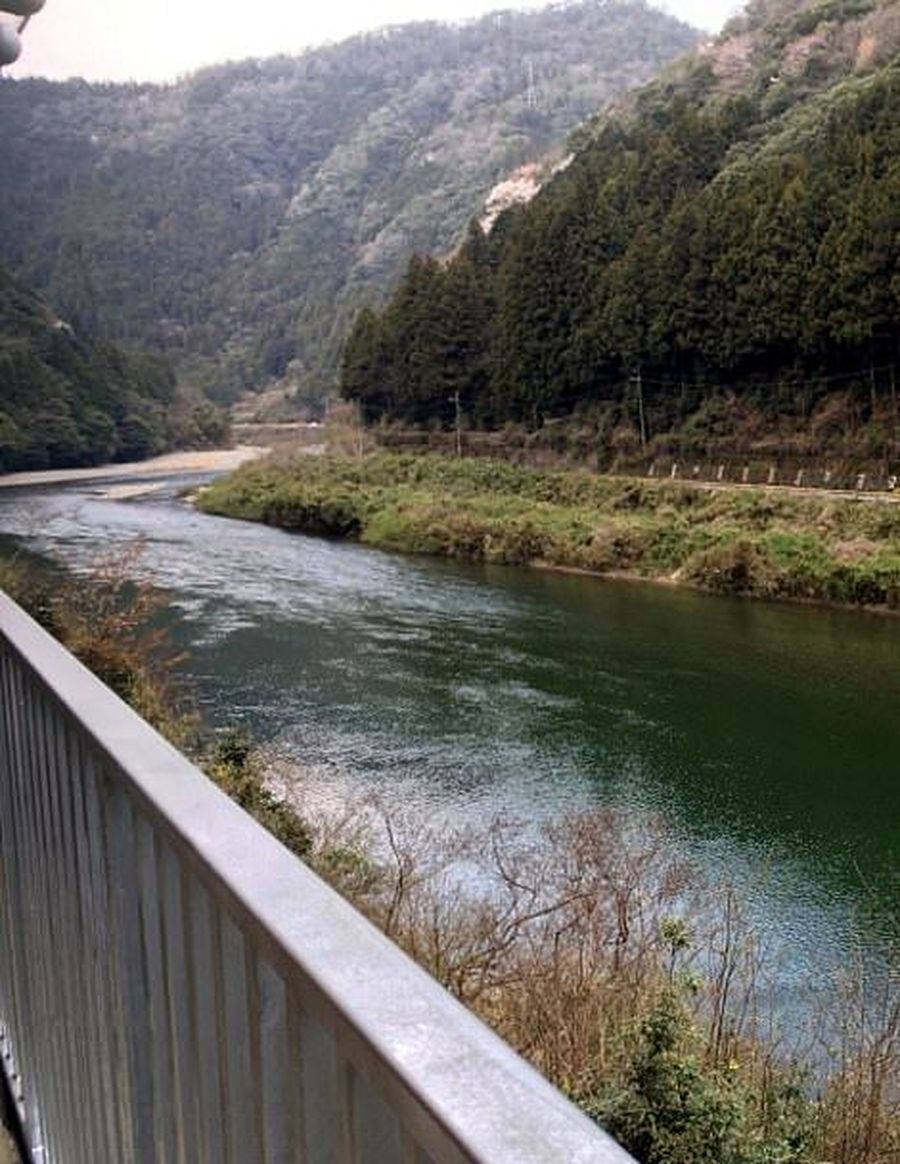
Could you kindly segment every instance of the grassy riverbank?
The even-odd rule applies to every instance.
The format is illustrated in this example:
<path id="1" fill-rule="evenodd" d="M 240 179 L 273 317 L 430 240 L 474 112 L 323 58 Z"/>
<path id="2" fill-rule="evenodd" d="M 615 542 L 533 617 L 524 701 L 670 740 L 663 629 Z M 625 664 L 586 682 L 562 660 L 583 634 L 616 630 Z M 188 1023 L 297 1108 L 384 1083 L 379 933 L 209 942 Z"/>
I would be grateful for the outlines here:
<path id="1" fill-rule="evenodd" d="M 599 477 L 573 472 L 543 472 L 498 461 L 381 454 L 358 460 L 335 457 L 270 458 L 244 467 L 201 492 L 196 503 L 206 512 L 262 522 L 299 532 L 356 539 L 386 549 L 516 565 L 540 565 L 689 585 L 719 593 L 861 605 L 896 610 L 900 605 L 900 506 L 891 501 L 823 494 L 784 493 L 738 486 L 711 489 L 673 482 Z"/>

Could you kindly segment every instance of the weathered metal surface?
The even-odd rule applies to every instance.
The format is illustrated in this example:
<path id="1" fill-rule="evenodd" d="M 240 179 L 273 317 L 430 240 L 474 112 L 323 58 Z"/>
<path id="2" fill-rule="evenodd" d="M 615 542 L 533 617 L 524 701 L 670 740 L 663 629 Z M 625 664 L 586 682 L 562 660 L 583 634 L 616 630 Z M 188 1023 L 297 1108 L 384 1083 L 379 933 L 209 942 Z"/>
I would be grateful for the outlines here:
<path id="1" fill-rule="evenodd" d="M 34 1160 L 57 1164 L 395 1164 L 628 1164 L 630 1157 L 224 795 L 10 602 L 0 594 L 0 1061 L 11 1083 Z"/>

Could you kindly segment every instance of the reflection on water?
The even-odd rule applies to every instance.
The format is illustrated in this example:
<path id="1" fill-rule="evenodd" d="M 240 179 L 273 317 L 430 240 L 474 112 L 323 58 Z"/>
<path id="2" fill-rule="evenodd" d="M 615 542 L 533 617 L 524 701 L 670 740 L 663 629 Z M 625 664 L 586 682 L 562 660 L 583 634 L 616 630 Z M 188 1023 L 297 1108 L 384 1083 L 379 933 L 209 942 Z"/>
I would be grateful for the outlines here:
<path id="1" fill-rule="evenodd" d="M 0 528 L 77 566 L 140 537 L 146 539 L 145 568 L 172 595 L 183 615 L 178 631 L 191 651 L 189 665 L 208 715 L 221 723 L 242 720 L 304 766 L 312 789 L 378 789 L 430 812 L 482 819 L 497 812 L 534 819 L 599 802 L 666 817 L 676 843 L 717 878 L 735 881 L 769 937 L 784 941 L 793 968 L 841 959 L 848 942 L 873 943 L 890 920 L 898 887 L 900 723 L 895 713 L 900 685 L 900 621 L 845 612 L 715 600 L 677 591 L 532 572 L 400 557 L 199 515 L 178 499 L 178 480 L 164 493 L 116 503 L 81 485 L 0 496 Z"/>

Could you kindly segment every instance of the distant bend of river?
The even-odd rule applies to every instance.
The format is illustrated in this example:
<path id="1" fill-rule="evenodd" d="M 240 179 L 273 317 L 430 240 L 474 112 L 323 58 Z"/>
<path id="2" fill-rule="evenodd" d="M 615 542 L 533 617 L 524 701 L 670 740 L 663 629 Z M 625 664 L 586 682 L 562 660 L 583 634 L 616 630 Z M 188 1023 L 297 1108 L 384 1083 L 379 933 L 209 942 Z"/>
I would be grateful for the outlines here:
<path id="1" fill-rule="evenodd" d="M 640 818 L 659 813 L 670 825 L 672 844 L 718 882 L 733 882 L 765 938 L 780 945 L 782 987 L 845 962 L 849 949 L 875 955 L 896 917 L 900 874 L 900 620 L 842 611 L 723 600 L 665 588 L 394 555 L 199 514 L 178 496 L 186 481 L 175 477 L 161 490 L 122 502 L 105 498 L 108 484 L 85 483 L 5 492 L 0 497 L 0 535 L 80 568 L 102 553 L 144 540 L 144 569 L 173 597 L 197 695 L 214 723 L 243 722 L 297 760 L 322 794 L 375 789 L 433 813 L 463 819 L 500 813 L 535 820 L 595 804 L 614 805 Z"/>

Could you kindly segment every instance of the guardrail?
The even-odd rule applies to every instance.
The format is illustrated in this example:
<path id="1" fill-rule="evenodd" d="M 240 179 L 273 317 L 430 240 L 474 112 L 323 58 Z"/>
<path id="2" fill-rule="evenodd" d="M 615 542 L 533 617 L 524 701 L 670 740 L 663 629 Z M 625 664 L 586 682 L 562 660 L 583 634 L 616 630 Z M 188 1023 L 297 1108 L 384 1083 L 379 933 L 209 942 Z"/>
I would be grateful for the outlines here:
<path id="1" fill-rule="evenodd" d="M 631 1158 L 318 878 L 255 823 L 11 602 L 0 593 L 0 1056 L 33 1160 L 55 1164 L 325 1164 L 629 1164 Z"/>

